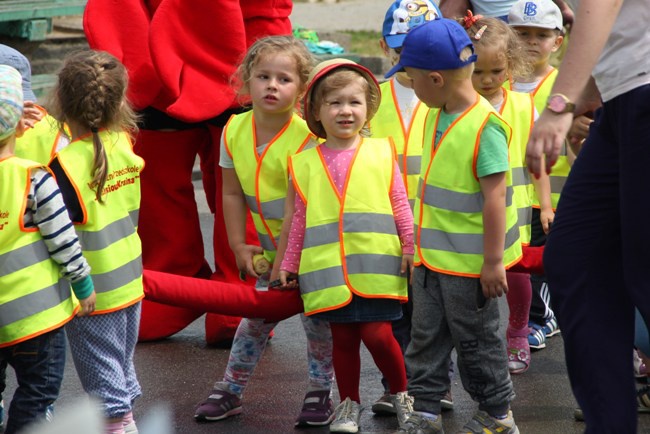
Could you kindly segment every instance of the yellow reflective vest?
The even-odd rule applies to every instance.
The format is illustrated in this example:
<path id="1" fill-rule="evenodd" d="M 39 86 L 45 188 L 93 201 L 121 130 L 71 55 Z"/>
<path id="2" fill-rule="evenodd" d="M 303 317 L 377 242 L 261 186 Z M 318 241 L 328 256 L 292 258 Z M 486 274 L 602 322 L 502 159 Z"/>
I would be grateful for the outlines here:
<path id="1" fill-rule="evenodd" d="M 495 123 L 504 129 L 510 143 L 511 129 L 500 117 L 489 103 L 477 94 L 477 101 L 457 118 L 444 133 L 434 149 L 434 142 L 440 111 L 432 111 L 425 128 L 421 181 L 415 206 L 416 238 L 415 263 L 442 273 L 472 277 L 479 277 L 484 258 L 483 239 L 483 208 L 484 200 L 476 170 L 476 164 L 482 131 L 487 122 Z M 506 269 L 517 262 L 522 254 L 516 208 L 513 198 L 511 175 L 509 170 L 506 174 L 506 218 L 504 254 L 503 261 Z"/>
<path id="2" fill-rule="evenodd" d="M 72 294 L 70 284 L 60 277 L 59 265 L 52 260 L 40 232 L 37 228 L 25 228 L 23 220 L 26 208 L 26 198 L 30 185 L 30 172 L 34 167 L 43 167 L 35 162 L 13 156 L 0 160 L 0 289 L 0 347 L 14 345 L 60 327 L 70 320 L 76 312 L 76 300 Z"/>
<path id="3" fill-rule="evenodd" d="M 57 158 L 74 188 L 83 210 L 83 222 L 75 225 L 83 253 L 92 269 L 91 275 L 96 293 L 96 309 L 94 314 L 108 313 L 134 304 L 143 298 L 142 267 L 142 251 L 140 239 L 137 233 L 137 227 L 140 199 L 140 173 L 144 166 L 143 160 L 133 152 L 131 141 L 126 133 L 100 130 L 99 134 L 107 154 L 108 177 L 102 193 L 103 204 L 96 200 L 95 191 L 92 187 L 93 135 L 84 136 L 74 141 L 57 153 Z"/>
<path id="4" fill-rule="evenodd" d="M 389 195 L 394 174 L 395 158 L 394 148 L 388 139 L 364 139 L 358 146 L 352 159 L 343 192 L 339 193 L 331 178 L 319 146 L 290 157 L 290 173 L 296 190 L 306 204 L 306 228 L 299 270 L 300 286 L 306 315 L 337 309 L 348 304 L 352 298 L 352 293 L 369 298 L 386 298 L 407 301 L 406 279 L 400 272 L 402 252 Z"/>
<path id="5" fill-rule="evenodd" d="M 556 162 L 552 168 L 550 176 L 551 198 L 553 210 L 555 210 L 565 183 L 571 168 L 567 154 L 568 143 L 566 139 L 564 145 Z M 558 73 L 557 69 L 553 68 L 540 82 L 532 93 L 537 112 L 541 114 L 546 107 L 548 98 L 550 95 L 553 85 Z M 539 208 L 540 204 L 536 196 L 533 196 L 533 207 Z M 511 89 L 509 82 L 506 88 Z"/>
<path id="6" fill-rule="evenodd" d="M 372 137 L 379 138 L 392 137 L 397 153 L 397 159 L 407 191 L 408 198 L 412 209 L 414 204 L 420 171 L 422 151 L 422 144 L 424 129 L 424 125 L 429 109 L 425 104 L 419 102 L 414 109 L 409 126 L 405 125 L 397 101 L 395 91 L 394 78 L 380 85 L 382 98 L 378 111 L 369 124 Z"/>
<path id="7" fill-rule="evenodd" d="M 62 135 L 58 122 L 50 114 L 45 114 L 45 116 L 31 128 L 25 131 L 22 136 L 16 138 L 15 155 L 47 166 L 55 154 L 57 145 Z"/>
<path id="8" fill-rule="evenodd" d="M 284 207 L 288 185 L 288 160 L 290 156 L 302 150 L 314 137 L 310 132 L 304 120 L 295 114 L 279 133 L 270 141 L 262 154 L 258 155 L 254 121 L 253 110 L 245 113 L 232 116 L 225 127 L 224 134 L 225 147 L 234 164 L 235 170 L 245 196 L 246 201 L 251 213 L 265 257 L 270 262 L 274 262 L 284 214 Z"/>
<path id="9" fill-rule="evenodd" d="M 523 245 L 529 245 L 531 238 L 531 226 L 533 198 L 537 196 L 525 161 L 526 147 L 534 122 L 535 111 L 533 98 L 531 94 L 504 90 L 504 99 L 499 113 L 512 129 L 512 134 L 509 149 L 510 172 L 512 176 L 513 196 L 517 209 L 520 232 L 520 240 Z"/>

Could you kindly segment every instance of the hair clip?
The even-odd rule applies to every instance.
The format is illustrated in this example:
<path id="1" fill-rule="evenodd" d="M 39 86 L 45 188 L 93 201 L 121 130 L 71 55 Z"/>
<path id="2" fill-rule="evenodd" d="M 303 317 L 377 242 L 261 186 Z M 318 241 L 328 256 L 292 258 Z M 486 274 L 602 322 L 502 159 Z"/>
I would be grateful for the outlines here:
<path id="1" fill-rule="evenodd" d="M 98 133 L 99 129 L 96 127 L 91 127 L 90 130 L 93 133 Z"/>
<path id="2" fill-rule="evenodd" d="M 473 37 L 477 42 L 481 38 L 484 32 L 487 28 L 487 25 L 483 25 L 474 35 Z"/>
<path id="3" fill-rule="evenodd" d="M 483 16 L 479 14 L 478 15 L 474 15 L 471 10 L 468 9 L 465 17 L 463 17 L 463 25 L 465 29 L 469 29 L 478 21 L 483 18 Z"/>

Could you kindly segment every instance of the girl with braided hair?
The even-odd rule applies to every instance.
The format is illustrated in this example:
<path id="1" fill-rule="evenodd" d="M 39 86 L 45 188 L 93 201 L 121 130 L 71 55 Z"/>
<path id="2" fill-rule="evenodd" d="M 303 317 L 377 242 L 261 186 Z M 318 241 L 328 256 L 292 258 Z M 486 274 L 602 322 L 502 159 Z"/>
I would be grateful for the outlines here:
<path id="1" fill-rule="evenodd" d="M 84 253 L 92 269 L 91 274 L 96 290 L 96 310 L 92 316 L 72 320 L 66 327 L 75 366 L 85 391 L 101 402 L 106 419 L 105 433 L 136 432 L 132 411 L 134 401 L 141 393 L 133 362 L 134 351 L 137 340 L 143 294 L 141 244 L 137 231 L 138 214 L 140 202 L 140 173 L 144 165 L 143 159 L 133 152 L 131 138 L 136 129 L 136 117 L 126 98 L 127 70 L 115 57 L 105 52 L 87 50 L 68 55 L 58 76 L 58 82 L 53 92 L 52 113 L 61 123 L 57 152 L 49 165 L 57 179 Z"/>

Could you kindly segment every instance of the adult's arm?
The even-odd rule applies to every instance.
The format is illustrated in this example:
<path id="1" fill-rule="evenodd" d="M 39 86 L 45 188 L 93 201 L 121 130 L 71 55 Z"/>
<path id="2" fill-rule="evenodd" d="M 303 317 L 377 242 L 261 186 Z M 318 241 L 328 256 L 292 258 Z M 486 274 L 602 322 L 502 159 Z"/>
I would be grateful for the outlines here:
<path id="1" fill-rule="evenodd" d="M 606 43 L 620 10 L 623 0 L 582 0 L 576 12 L 576 17 L 566 54 L 559 68 L 559 72 L 552 90 L 552 94 L 559 93 L 565 95 L 569 100 L 577 102 L 590 78 L 591 74 Z M 558 115 L 548 110 L 544 110 L 534 127 L 528 142 L 526 157 L 528 167 L 534 175 L 540 175 L 542 168 L 543 160 L 542 155 L 546 155 L 546 170 L 549 174 L 552 166 L 556 161 L 565 138 L 570 129 L 574 114 L 568 113 Z"/>

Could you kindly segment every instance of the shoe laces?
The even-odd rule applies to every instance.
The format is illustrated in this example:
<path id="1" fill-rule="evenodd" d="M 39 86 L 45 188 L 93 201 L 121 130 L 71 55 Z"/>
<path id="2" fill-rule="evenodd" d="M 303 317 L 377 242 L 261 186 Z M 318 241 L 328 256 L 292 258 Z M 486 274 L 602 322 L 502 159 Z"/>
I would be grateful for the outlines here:
<path id="1" fill-rule="evenodd" d="M 410 396 L 405 392 L 403 393 L 398 393 L 397 396 L 397 401 L 400 406 L 405 412 L 406 413 L 410 415 L 414 411 L 413 408 L 414 398 Z"/>
<path id="2" fill-rule="evenodd" d="M 337 415 L 336 420 L 342 420 L 347 421 L 356 419 L 353 417 L 355 412 L 355 408 L 351 399 L 347 398 L 342 402 L 340 403 L 336 410 Z M 340 407 L 340 412 L 338 411 Z"/>

